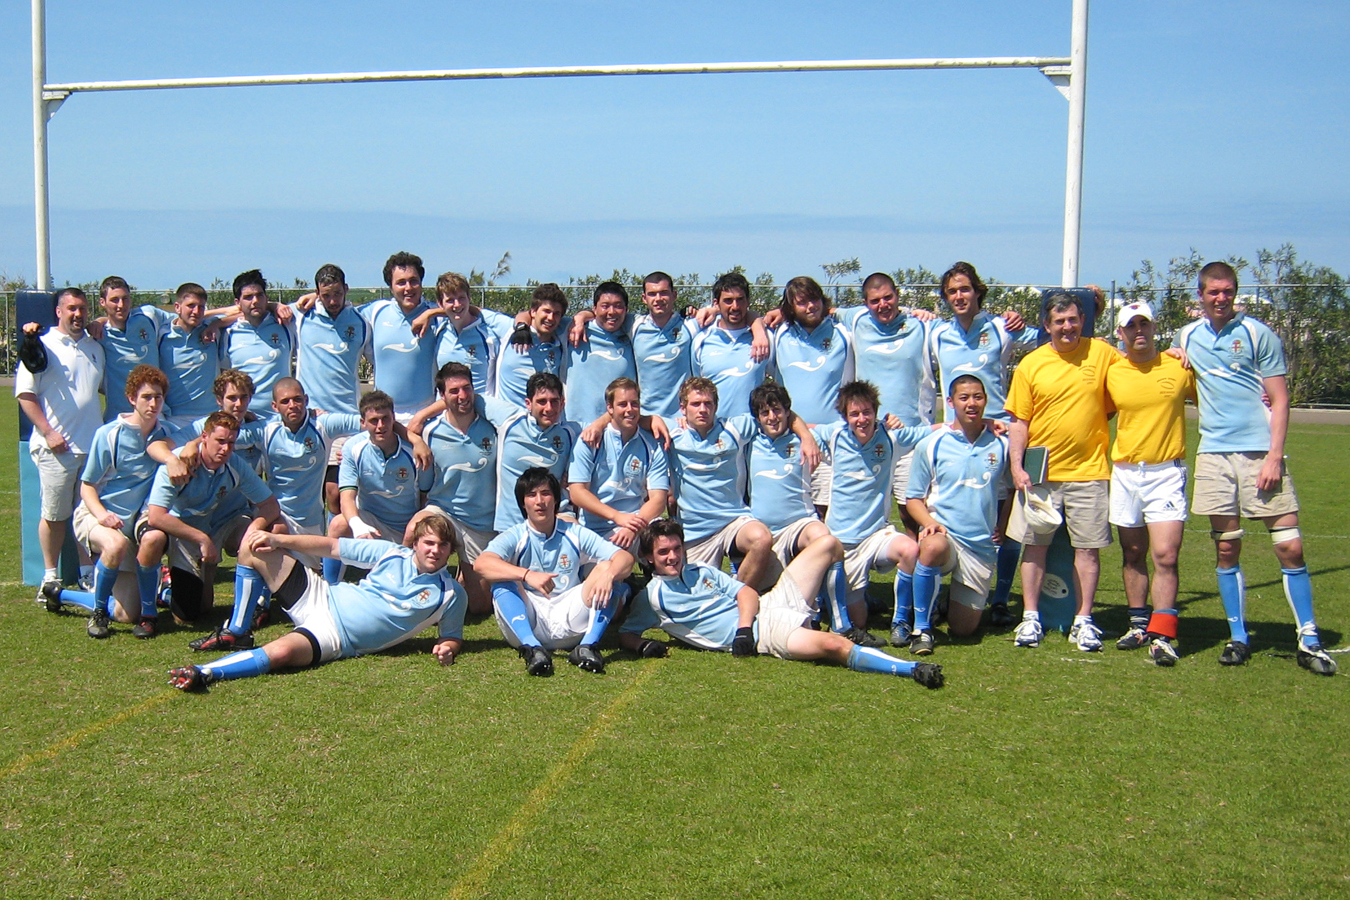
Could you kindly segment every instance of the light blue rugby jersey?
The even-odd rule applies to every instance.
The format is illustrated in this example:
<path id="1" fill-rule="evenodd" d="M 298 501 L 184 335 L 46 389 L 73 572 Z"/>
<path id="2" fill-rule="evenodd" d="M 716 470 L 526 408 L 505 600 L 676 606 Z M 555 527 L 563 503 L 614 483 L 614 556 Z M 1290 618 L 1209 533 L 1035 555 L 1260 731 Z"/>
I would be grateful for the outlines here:
<path id="1" fill-rule="evenodd" d="M 264 424 L 260 446 L 265 476 L 284 514 L 299 527 L 313 534 L 320 534 L 327 521 L 323 486 L 331 445 L 336 438 L 354 434 L 362 429 L 359 415 L 344 413 L 325 413 L 315 417 L 308 417 L 294 433 L 278 418 Z"/>
<path id="2" fill-rule="evenodd" d="M 773 363 L 773 353 L 762 362 L 754 362 L 751 357 L 752 333 L 749 327 L 733 330 L 712 326 L 698 333 L 695 337 L 692 349 L 694 374 L 711 379 L 718 389 L 718 413 L 727 418 L 751 414 L 749 399 L 750 393 L 763 382 Z"/>
<path id="3" fill-rule="evenodd" d="M 292 304 L 297 331 L 296 376 L 304 388 L 311 408 L 336 413 L 357 413 L 359 400 L 358 366 L 361 356 L 372 357 L 370 340 L 371 326 L 355 307 L 347 303 L 336 317 L 330 317 L 320 302 L 307 313 L 301 313 L 297 304 Z"/>
<path id="4" fill-rule="evenodd" d="M 426 425 L 422 436 L 434 456 L 434 476 L 427 498 L 428 504 L 434 504 L 468 527 L 481 531 L 493 531 L 497 497 L 497 426 L 487 419 L 479 396 L 476 400 L 477 415 L 467 432 L 460 432 L 443 414 Z"/>
<path id="5" fill-rule="evenodd" d="M 563 420 L 546 429 L 541 429 L 535 419 L 524 410 L 494 397 L 486 406 L 488 417 L 498 423 L 497 490 L 496 510 L 492 528 L 500 533 L 525 520 L 515 500 L 515 484 L 524 470 L 536 466 L 546 468 L 563 484 L 567 478 L 567 468 L 579 438 L 580 430 L 574 422 Z"/>
<path id="6" fill-rule="evenodd" d="M 657 627 L 676 639 L 696 647 L 712 650 L 728 650 L 734 640 L 739 619 L 739 611 L 735 598 L 744 585 L 722 571 L 703 564 L 691 563 L 685 566 L 679 576 L 654 576 L 633 604 L 629 615 L 621 627 L 621 633 L 640 634 L 650 628 Z M 758 635 L 758 620 L 753 627 Z"/>
<path id="7" fill-rule="evenodd" d="M 1266 325 L 1239 312 L 1217 334 L 1207 319 L 1202 318 L 1185 326 L 1178 335 L 1178 343 L 1187 353 L 1196 376 L 1199 405 L 1199 453 L 1266 452 L 1270 450 L 1269 410 L 1261 400 L 1264 389 L 1263 379 L 1288 374 L 1280 340 Z"/>
<path id="8" fill-rule="evenodd" d="M 977 375 L 984 383 L 987 399 L 985 414 L 987 418 L 1006 420 L 1010 417 L 1005 408 L 1009 362 L 1015 349 L 1034 349 L 1040 334 L 1039 329 L 1029 326 L 1016 333 L 1008 332 L 1002 318 L 985 312 L 976 313 L 970 332 L 966 332 L 955 319 L 935 322 L 929 326 L 931 353 L 938 371 L 937 388 L 944 399 L 948 394 L 951 381 L 961 374 Z M 945 417 L 949 420 L 953 417 L 949 410 Z"/>
<path id="9" fill-rule="evenodd" d="M 468 596 L 445 568 L 433 573 L 421 573 L 415 566 L 413 549 L 380 540 L 339 539 L 339 552 L 342 560 L 350 565 L 371 570 L 357 585 L 342 583 L 328 587 L 331 613 L 339 634 L 342 658 L 380 651 L 410 638 L 425 628 L 439 623 L 439 639 L 461 639 Z"/>
<path id="10" fill-rule="evenodd" d="M 185 523 L 210 535 L 239 515 L 249 513 L 250 504 L 257 505 L 273 496 L 269 488 L 253 470 L 232 455 L 223 466 L 214 471 L 200 464 L 182 487 L 174 487 L 162 466 L 157 472 L 146 504 L 162 507 Z"/>
<path id="11" fill-rule="evenodd" d="M 142 434 L 140 427 L 119 416 L 101 426 L 95 433 L 81 479 L 95 487 L 104 507 L 121 518 L 129 534 L 149 494 L 158 465 L 146 452 L 148 444 L 168 437 L 164 425 L 159 423 L 146 435 Z"/>
<path id="12" fill-rule="evenodd" d="M 841 422 L 818 426 L 812 432 L 832 467 L 831 499 L 825 522 L 831 532 L 846 545 L 855 545 L 888 525 L 891 497 L 890 486 L 894 470 L 894 460 L 931 433 L 931 427 L 921 425 L 892 430 L 877 427 L 873 437 L 862 446 L 847 425 Z"/>
<path id="13" fill-rule="evenodd" d="M 840 310 L 837 314 L 852 334 L 856 378 L 873 384 L 879 393 L 881 415 L 894 414 L 907 426 L 933 423 L 936 393 L 928 326 L 917 318 L 900 314 L 888 324 L 881 324 L 865 306 Z"/>
<path id="14" fill-rule="evenodd" d="M 470 367 L 475 394 L 489 396 L 495 393 L 496 366 L 498 357 L 514 329 L 514 317 L 490 309 L 480 308 L 478 317 L 462 330 L 457 330 L 447 317 L 437 322 L 437 337 L 436 372 L 448 362 L 459 362 Z"/>
<path id="15" fill-rule="evenodd" d="M 745 449 L 759 429 L 752 416 L 744 415 L 728 419 L 718 418 L 705 438 L 691 427 L 678 428 L 672 433 L 671 468 L 677 503 L 677 520 L 683 525 L 687 541 L 693 542 L 714 534 L 740 516 L 751 514 L 746 501 L 746 468 Z"/>
<path id="16" fill-rule="evenodd" d="M 526 404 L 525 391 L 529 378 L 537 372 L 546 372 L 556 375 L 562 380 L 566 377 L 568 352 L 564 344 L 566 328 L 561 324 L 553 340 L 542 343 L 536 331 L 534 335 L 534 341 L 524 353 L 504 343 L 497 360 L 495 390 L 495 397 L 520 407 Z"/>
<path id="17" fill-rule="evenodd" d="M 924 499 L 933 517 L 947 528 L 949 536 L 973 553 L 991 561 L 997 557 L 997 547 L 991 539 L 998 520 L 1000 486 L 1011 490 L 1011 480 L 1007 463 L 1007 439 L 983 430 L 974 443 L 968 442 L 962 431 L 944 428 L 934 432 L 920 442 L 914 453 L 906 497 Z"/>
<path id="18" fill-rule="evenodd" d="M 99 342 L 104 349 L 105 361 L 102 386 L 105 396 L 104 422 L 109 422 L 121 414 L 131 412 L 132 408 L 126 397 L 126 381 L 131 371 L 138 365 L 144 364 L 159 367 L 159 341 L 175 318 L 175 314 L 151 305 L 143 305 L 130 310 L 124 330 L 105 322 L 103 337 Z M 167 407 L 161 414 L 166 416 L 172 413 Z"/>
<path id="19" fill-rule="evenodd" d="M 373 301 L 357 309 L 372 327 L 371 342 L 374 359 L 374 383 L 376 388 L 390 395 L 393 400 L 396 414 L 405 415 L 417 412 L 435 400 L 434 388 L 436 340 L 430 329 L 420 338 L 412 333 L 412 321 L 430 308 L 424 299 L 409 313 L 405 314 L 394 299 L 388 298 Z"/>
<path id="20" fill-rule="evenodd" d="M 429 489 L 432 474 L 430 470 L 418 471 L 415 466 L 410 443 L 401 439 L 393 452 L 387 456 L 380 448 L 372 443 L 368 433 L 363 432 L 348 440 L 344 446 L 338 476 L 339 489 L 356 489 L 358 506 L 363 517 L 367 514 L 392 528 L 403 529 L 421 507 L 419 492 Z"/>
<path id="21" fill-rule="evenodd" d="M 611 334 L 591 322 L 586 326 L 587 340 L 574 347 L 569 347 L 565 382 L 566 408 L 568 418 L 585 426 L 590 424 L 606 412 L 605 391 L 610 382 L 622 376 L 636 381 L 637 371 L 632 342 L 623 328 Z"/>
<path id="22" fill-rule="evenodd" d="M 256 389 L 248 409 L 265 421 L 277 415 L 271 406 L 273 385 L 281 378 L 291 376 L 295 334 L 291 327 L 281 325 L 269 312 L 258 325 L 254 326 L 242 317 L 220 333 L 220 359 L 224 367 L 237 369 L 249 375 Z"/>
<path id="23" fill-rule="evenodd" d="M 680 410 L 678 393 L 681 385 L 692 373 L 693 345 L 696 327 L 679 313 L 674 311 L 664 326 L 658 325 L 650 314 L 630 315 L 628 321 L 641 396 L 641 411 L 643 415 L 657 415 L 667 419 L 678 417 Z"/>
<path id="24" fill-rule="evenodd" d="M 545 535 L 523 521 L 511 527 L 491 540 L 485 550 L 497 555 L 510 564 L 534 571 L 555 574 L 555 595 L 583 583 L 581 572 L 582 565 L 610 559 L 619 549 L 583 525 L 557 519 L 552 535 Z"/>
<path id="25" fill-rule="evenodd" d="M 577 442 L 566 480 L 585 484 L 604 503 L 621 512 L 636 513 L 646 501 L 649 490 L 670 490 L 669 463 L 665 452 L 653 437 L 640 429 L 629 441 L 625 442 L 616 427 L 611 424 L 603 431 L 600 447 L 594 449 L 583 442 Z M 582 509 L 580 515 L 582 524 L 606 538 L 616 527 L 612 521 Z"/>
<path id="26" fill-rule="evenodd" d="M 241 423 L 237 436 L 232 459 L 237 459 L 261 476 L 263 469 L 263 441 L 266 422 L 261 420 L 255 420 Z M 165 422 L 167 433 L 176 446 L 180 447 L 201 436 L 207 416 L 202 414 L 185 427 L 175 427 Z"/>
<path id="27" fill-rule="evenodd" d="M 800 519 L 818 517 L 810 496 L 810 485 L 801 460 L 799 438 L 790 429 L 776 439 L 770 438 L 762 429 L 758 429 L 749 446 L 749 489 L 751 514 L 775 534 Z"/>
<path id="28" fill-rule="evenodd" d="M 839 387 L 854 380 L 855 363 L 851 336 L 846 328 L 832 316 L 828 316 L 813 332 L 807 332 L 801 325 L 784 323 L 774 330 L 774 371 L 777 379 L 788 391 L 792 399 L 792 409 L 808 423 L 821 424 L 842 421 L 834 406 Z"/>
<path id="29" fill-rule="evenodd" d="M 171 323 L 160 336 L 158 350 L 160 366 L 168 378 L 169 388 L 166 398 L 166 405 L 175 417 L 206 416 L 218 409 L 213 393 L 214 382 L 219 372 L 219 351 L 216 343 L 206 344 L 201 339 L 207 325 L 203 324 L 189 333 Z"/>

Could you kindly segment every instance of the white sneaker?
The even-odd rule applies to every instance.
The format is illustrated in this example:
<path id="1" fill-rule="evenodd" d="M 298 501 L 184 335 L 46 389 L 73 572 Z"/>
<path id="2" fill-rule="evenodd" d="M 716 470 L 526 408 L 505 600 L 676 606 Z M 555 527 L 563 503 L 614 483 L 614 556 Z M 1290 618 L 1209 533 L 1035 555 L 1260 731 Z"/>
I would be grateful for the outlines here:
<path id="1" fill-rule="evenodd" d="M 1164 637 L 1154 637 L 1149 646 L 1150 656 L 1156 665 L 1163 667 L 1173 667 L 1179 659 L 1179 654 L 1174 644 Z"/>
<path id="2" fill-rule="evenodd" d="M 1076 648 L 1082 652 L 1096 652 L 1102 650 L 1101 630 L 1089 618 L 1074 622 L 1068 636 L 1070 642 L 1075 644 Z"/>
<path id="3" fill-rule="evenodd" d="M 1038 647 L 1043 635 L 1042 626 L 1038 618 L 1024 618 L 1014 631 L 1014 646 L 1032 648 Z"/>

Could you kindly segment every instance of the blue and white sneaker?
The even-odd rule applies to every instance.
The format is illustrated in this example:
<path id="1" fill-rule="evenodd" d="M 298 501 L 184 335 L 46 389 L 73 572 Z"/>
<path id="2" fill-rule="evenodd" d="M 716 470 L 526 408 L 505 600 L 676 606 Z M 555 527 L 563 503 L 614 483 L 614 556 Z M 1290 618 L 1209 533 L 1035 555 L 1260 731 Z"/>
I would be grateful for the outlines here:
<path id="1" fill-rule="evenodd" d="M 1014 631 L 1014 646 L 1019 647 L 1033 648 L 1038 647 L 1043 636 L 1043 629 L 1038 617 L 1033 618 L 1025 615 L 1021 622 Z"/>
<path id="2" fill-rule="evenodd" d="M 1075 621 L 1071 627 L 1068 637 L 1069 641 L 1074 644 L 1080 652 L 1097 652 L 1102 650 L 1103 646 L 1101 638 L 1102 632 L 1089 617 L 1084 619 Z"/>

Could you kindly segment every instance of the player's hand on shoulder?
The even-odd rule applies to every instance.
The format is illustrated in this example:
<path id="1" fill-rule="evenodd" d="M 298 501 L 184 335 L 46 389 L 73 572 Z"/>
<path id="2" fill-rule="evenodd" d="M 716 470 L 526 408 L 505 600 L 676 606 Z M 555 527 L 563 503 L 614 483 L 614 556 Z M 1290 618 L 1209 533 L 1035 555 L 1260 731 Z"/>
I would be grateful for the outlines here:
<path id="1" fill-rule="evenodd" d="M 1009 309 L 1002 313 L 1002 317 L 1006 328 L 1010 331 L 1015 332 L 1023 330 L 1026 323 L 1022 316 L 1015 309 Z"/>

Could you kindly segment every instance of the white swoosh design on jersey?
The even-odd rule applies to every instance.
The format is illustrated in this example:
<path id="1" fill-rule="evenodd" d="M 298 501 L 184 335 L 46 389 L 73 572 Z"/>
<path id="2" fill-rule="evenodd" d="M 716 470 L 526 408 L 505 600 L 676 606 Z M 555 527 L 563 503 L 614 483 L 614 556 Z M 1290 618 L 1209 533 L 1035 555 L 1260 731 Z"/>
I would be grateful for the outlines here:
<path id="1" fill-rule="evenodd" d="M 310 458 L 295 465 L 282 467 L 274 467 L 272 471 L 277 474 L 296 472 L 307 472 L 312 469 L 314 462 L 314 457 Z"/>
<path id="2" fill-rule="evenodd" d="M 974 489 L 983 489 L 989 485 L 991 478 L 991 473 L 985 472 L 978 478 L 972 478 L 962 479 L 957 482 L 957 487 L 966 487 Z"/>
<path id="3" fill-rule="evenodd" d="M 602 350 L 593 350 L 591 356 L 611 361 L 624 361 L 624 356 L 620 353 L 616 353 L 612 351 Z"/>
<path id="4" fill-rule="evenodd" d="M 720 464 L 705 464 L 693 462 L 684 463 L 684 468 L 692 471 L 705 472 L 712 472 L 720 468 Z"/>
<path id="5" fill-rule="evenodd" d="M 418 343 L 415 338 L 411 345 L 405 345 L 401 343 L 397 344 L 386 344 L 383 349 L 388 351 L 402 353 L 412 353 L 418 351 Z"/>
<path id="6" fill-rule="evenodd" d="M 133 351 L 122 354 L 121 358 L 126 361 L 142 362 L 147 358 L 149 349 L 148 345 L 140 348 L 139 351 Z"/>
<path id="7" fill-rule="evenodd" d="M 715 379 L 721 377 L 733 378 L 744 377 L 750 374 L 753 363 L 748 363 L 743 366 L 738 366 L 722 370 L 714 373 L 711 377 Z"/>
<path id="8" fill-rule="evenodd" d="M 677 347 L 672 350 L 669 355 L 659 353 L 649 356 L 644 357 L 642 361 L 646 362 L 665 363 L 672 362 L 678 359 L 681 355 L 681 350 Z"/>
<path id="9" fill-rule="evenodd" d="M 903 348 L 904 339 L 902 338 L 893 342 L 872 345 L 866 348 L 866 352 L 890 355 L 900 352 Z"/>
<path id="10" fill-rule="evenodd" d="M 317 343 L 311 345 L 313 349 L 320 350 L 335 355 L 340 355 L 344 353 L 350 348 L 346 341 L 337 344 Z"/>
<path id="11" fill-rule="evenodd" d="M 840 474 L 844 477 L 850 478 L 860 482 L 871 480 L 874 474 L 865 469 L 861 470 L 847 471 Z"/>
<path id="12" fill-rule="evenodd" d="M 556 454 L 549 457 L 545 457 L 536 455 L 523 455 L 519 457 L 520 461 L 534 466 L 538 466 L 547 468 L 556 463 L 557 459 Z"/>
<path id="13" fill-rule="evenodd" d="M 1225 379 L 1231 379 L 1236 377 L 1235 371 L 1231 371 L 1226 368 L 1215 368 L 1204 370 L 1205 374 L 1214 376 Z"/>
<path id="14" fill-rule="evenodd" d="M 781 473 L 775 469 L 755 471 L 752 476 L 757 478 L 762 477 L 774 480 L 784 480 L 791 477 L 791 471 L 785 468 Z"/>
<path id="15" fill-rule="evenodd" d="M 817 359 L 814 365 L 803 361 L 787 363 L 787 368 L 799 368 L 808 372 L 820 371 L 825 365 L 827 361 L 826 356 L 822 356 Z"/>
<path id="16" fill-rule="evenodd" d="M 279 351 L 274 350 L 268 351 L 265 356 L 254 357 L 243 361 L 237 365 L 240 367 L 265 365 L 273 361 L 277 358 Z"/>
<path id="17" fill-rule="evenodd" d="M 470 473 L 480 471 L 486 467 L 488 463 L 488 458 L 481 458 L 478 463 L 466 462 L 455 464 L 447 467 L 447 471 L 461 471 Z"/>
<path id="18" fill-rule="evenodd" d="M 376 497 L 391 499 L 395 499 L 400 498 L 405 491 L 401 490 L 385 491 L 379 490 L 368 490 L 363 492 Z"/>
<path id="19" fill-rule="evenodd" d="M 987 363 L 988 359 L 988 354 L 981 354 L 976 363 L 963 363 L 953 368 L 952 372 L 967 372 L 976 373 L 980 372 Z"/>

